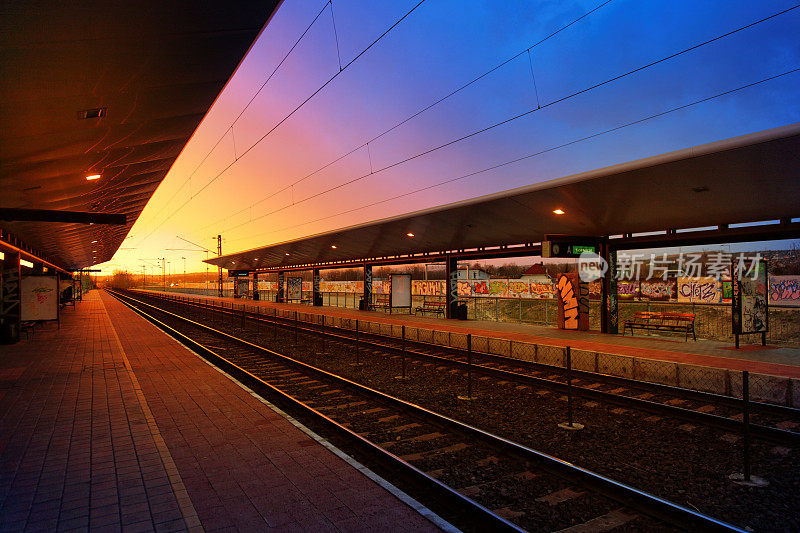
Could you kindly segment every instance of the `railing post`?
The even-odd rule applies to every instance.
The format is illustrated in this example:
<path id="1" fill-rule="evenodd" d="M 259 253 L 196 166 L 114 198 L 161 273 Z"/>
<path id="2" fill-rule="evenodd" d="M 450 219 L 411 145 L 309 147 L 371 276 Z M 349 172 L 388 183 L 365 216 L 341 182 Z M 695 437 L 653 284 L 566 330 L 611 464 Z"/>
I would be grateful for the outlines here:
<path id="1" fill-rule="evenodd" d="M 246 323 L 245 320 L 245 304 L 242 304 L 241 313 L 241 329 L 244 330 L 245 330 Z"/>
<path id="2" fill-rule="evenodd" d="M 322 319 L 321 330 L 322 336 L 321 334 L 322 340 L 322 353 L 325 354 L 326 352 L 326 342 L 325 325 L 326 315 L 322 313 L 321 317 Z"/>
<path id="3" fill-rule="evenodd" d="M 573 405 L 571 377 L 572 366 L 571 361 L 571 346 L 566 346 L 566 362 L 567 394 L 568 422 L 559 424 L 559 427 L 569 430 L 579 430 L 584 428 L 583 424 L 574 423 L 573 418 Z"/>
<path id="4" fill-rule="evenodd" d="M 294 311 L 294 342 L 293 346 L 296 346 L 298 341 L 298 320 L 297 311 Z"/>
<path id="5" fill-rule="evenodd" d="M 356 341 L 355 343 L 356 345 L 356 365 L 360 365 L 360 357 L 359 336 L 359 321 L 357 318 L 356 323 L 355 337 Z"/>
<path id="6" fill-rule="evenodd" d="M 405 325 L 401 325 L 401 375 L 397 378 L 403 380 L 407 379 L 406 374 L 406 336 Z"/>
<path id="7" fill-rule="evenodd" d="M 472 351 L 471 334 L 467 334 L 467 347 L 468 369 L 468 398 L 472 399 L 473 396 L 472 391 Z"/>
<path id="8" fill-rule="evenodd" d="M 743 473 L 745 482 L 751 482 L 750 440 L 749 413 L 749 371 L 746 370 L 742 372 L 742 389 L 743 411 L 744 449 L 744 469 Z"/>
<path id="9" fill-rule="evenodd" d="M 473 400 L 472 381 L 472 342 L 471 334 L 467 334 L 467 395 L 465 396 L 460 395 L 456 397 L 460 400 Z"/>

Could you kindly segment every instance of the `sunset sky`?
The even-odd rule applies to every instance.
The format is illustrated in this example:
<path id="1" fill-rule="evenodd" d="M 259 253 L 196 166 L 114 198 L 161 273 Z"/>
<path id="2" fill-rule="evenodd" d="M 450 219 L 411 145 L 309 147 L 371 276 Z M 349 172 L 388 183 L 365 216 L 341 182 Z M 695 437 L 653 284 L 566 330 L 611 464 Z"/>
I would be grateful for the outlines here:
<path id="1" fill-rule="evenodd" d="M 285 0 L 252 48 L 142 214 L 113 260 L 99 268 L 141 271 L 142 262 L 165 256 L 179 273 L 185 256 L 188 271 L 205 271 L 205 253 L 179 250 L 195 248 L 177 236 L 215 250 L 215 235 L 222 233 L 224 254 L 491 193 L 800 121 L 800 8 L 787 1 L 609 1 L 507 2 L 425 0 L 380 2 L 335 0 L 332 5 L 320 0 Z M 787 12 L 586 92 L 581 91 L 786 10 Z M 472 177 L 460 177 L 522 156 L 553 148 L 622 126 L 617 130 Z M 429 150 L 523 114 L 518 118 L 426 154 Z M 490 70 L 483 78 L 423 112 L 419 112 Z"/>

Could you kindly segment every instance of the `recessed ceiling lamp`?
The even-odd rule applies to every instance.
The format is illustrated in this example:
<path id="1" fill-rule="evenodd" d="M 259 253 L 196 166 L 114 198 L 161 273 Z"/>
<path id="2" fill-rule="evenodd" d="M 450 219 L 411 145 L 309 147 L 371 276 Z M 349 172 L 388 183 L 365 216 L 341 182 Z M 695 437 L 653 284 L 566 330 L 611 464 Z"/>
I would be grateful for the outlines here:
<path id="1" fill-rule="evenodd" d="M 553 209 L 553 214 L 554 213 L 557 215 L 561 215 L 565 214 L 565 211 L 559 208 L 558 208 L 554 210 Z"/>
<path id="2" fill-rule="evenodd" d="M 287 252 L 284 254 L 287 256 L 291 255 Z"/>
<path id="3" fill-rule="evenodd" d="M 101 178 L 101 174 L 90 174 L 85 176 L 85 179 L 88 181 L 96 180 Z"/>
<path id="4" fill-rule="evenodd" d="M 99 240 L 94 240 L 90 242 L 93 244 L 99 242 L 97 241 Z"/>
<path id="5" fill-rule="evenodd" d="M 414 237 L 415 235 L 414 233 L 410 232 L 409 231 L 406 235 L 409 237 Z"/>
<path id="6" fill-rule="evenodd" d="M 333 249 L 335 249 L 338 247 L 335 245 L 331 245 L 332 250 Z"/>

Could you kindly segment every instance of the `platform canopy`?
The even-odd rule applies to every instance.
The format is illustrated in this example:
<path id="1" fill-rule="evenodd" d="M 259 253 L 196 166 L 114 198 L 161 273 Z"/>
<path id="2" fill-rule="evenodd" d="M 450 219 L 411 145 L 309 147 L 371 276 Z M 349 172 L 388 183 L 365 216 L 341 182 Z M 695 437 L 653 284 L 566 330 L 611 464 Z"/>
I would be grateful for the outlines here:
<path id="1" fill-rule="evenodd" d="M 136 219 L 276 8 L 278 0 L 197 1 L 147 0 L 123 1 L 93 0 L 73 2 L 14 0 L 0 3 L 0 203 L 0 229 L 4 240 L 20 241 L 41 257 L 71 271 L 109 260 L 121 244 Z M 125 215 L 121 217 L 93 218 L 91 213 Z M 96 174 L 101 178 L 89 181 L 85 177 Z"/>
<path id="2" fill-rule="evenodd" d="M 206 262 L 233 270 L 249 270 L 362 259 L 376 259 L 423 253 L 436 253 L 539 242 L 549 234 L 605 237 L 628 234 L 774 220 L 789 221 L 800 214 L 800 128 L 799 123 L 552 180 L 498 193 L 215 258 Z"/>

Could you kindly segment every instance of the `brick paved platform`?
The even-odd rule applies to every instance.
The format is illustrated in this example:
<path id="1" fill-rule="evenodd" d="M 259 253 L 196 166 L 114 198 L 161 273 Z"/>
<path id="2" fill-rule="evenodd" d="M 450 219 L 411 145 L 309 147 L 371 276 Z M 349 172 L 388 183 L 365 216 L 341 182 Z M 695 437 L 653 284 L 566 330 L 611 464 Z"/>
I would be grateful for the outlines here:
<path id="1" fill-rule="evenodd" d="M 173 531 L 196 530 L 364 531 L 369 530 L 422 531 L 438 529 L 425 517 L 296 427 L 290 421 L 108 295 L 92 291 L 77 306 L 64 312 L 60 331 L 53 325 L 38 330 L 31 339 L 11 346 L 0 346 L 0 531 L 61 531 L 74 530 Z"/>

